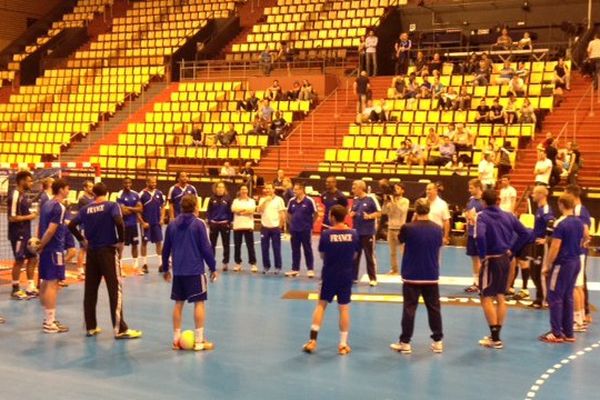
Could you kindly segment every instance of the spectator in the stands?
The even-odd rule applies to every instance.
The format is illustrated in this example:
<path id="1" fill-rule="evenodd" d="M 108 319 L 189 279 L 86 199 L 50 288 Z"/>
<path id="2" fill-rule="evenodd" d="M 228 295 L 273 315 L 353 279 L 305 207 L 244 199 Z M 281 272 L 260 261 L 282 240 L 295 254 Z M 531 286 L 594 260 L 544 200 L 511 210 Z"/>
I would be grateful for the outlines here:
<path id="1" fill-rule="evenodd" d="M 457 131 L 456 129 L 456 125 L 454 122 L 450 122 L 447 126 L 445 131 L 443 132 L 443 136 L 445 136 L 449 137 L 451 141 L 453 140 L 455 136 Z"/>
<path id="2" fill-rule="evenodd" d="M 219 175 L 222 177 L 232 177 L 236 176 L 236 171 L 234 167 L 227 161 L 225 161 L 222 167 L 221 167 Z"/>
<path id="3" fill-rule="evenodd" d="M 451 158 L 447 163 L 443 165 L 443 168 L 453 170 L 451 171 L 458 172 L 464 169 L 465 167 L 463 161 L 459 158 L 457 153 L 454 153 Z"/>
<path id="4" fill-rule="evenodd" d="M 217 140 L 222 146 L 229 147 L 237 144 L 237 133 L 234 124 L 230 123 L 226 125 L 226 130 L 222 131 L 217 134 Z"/>
<path id="5" fill-rule="evenodd" d="M 249 186 L 251 189 L 256 183 L 256 176 L 254 171 L 252 167 L 252 161 L 246 161 L 244 165 L 244 167 L 239 170 L 239 176 L 245 178 L 246 182 Z"/>
<path id="6" fill-rule="evenodd" d="M 288 126 L 287 122 L 278 110 L 275 114 L 275 118 L 272 120 L 269 132 L 269 144 L 273 144 L 278 145 L 280 141 L 284 139 Z"/>
<path id="7" fill-rule="evenodd" d="M 259 60 L 259 65 L 264 75 L 268 76 L 271 72 L 272 68 L 272 61 L 273 61 L 270 49 L 268 46 L 260 53 Z"/>
<path id="8" fill-rule="evenodd" d="M 388 119 L 387 118 L 383 105 L 378 102 L 376 103 L 369 99 L 366 106 L 363 110 L 361 118 L 362 122 L 369 122 L 373 123 L 384 122 Z"/>
<path id="9" fill-rule="evenodd" d="M 472 53 L 465 66 L 463 70 L 463 74 L 473 74 L 478 70 L 479 66 L 479 59 L 476 53 Z"/>
<path id="10" fill-rule="evenodd" d="M 526 65 L 526 63 L 522 61 L 521 60 L 518 64 L 516 72 L 515 70 L 515 75 L 522 79 L 525 84 L 528 84 L 529 80 L 529 74 L 530 72 Z"/>
<path id="11" fill-rule="evenodd" d="M 557 91 L 559 89 L 564 90 L 570 90 L 570 72 L 568 66 L 567 66 L 563 57 L 558 60 L 556 67 L 555 65 L 554 71 L 553 82 Z"/>
<path id="12" fill-rule="evenodd" d="M 466 111 L 471 109 L 472 100 L 472 96 L 470 95 L 466 86 L 461 86 L 460 91 L 457 97 L 453 101 L 453 110 Z"/>
<path id="13" fill-rule="evenodd" d="M 201 146 L 204 144 L 203 131 L 202 124 L 198 123 L 193 124 L 191 135 L 192 137 L 192 144 L 195 146 Z"/>
<path id="14" fill-rule="evenodd" d="M 360 114 L 366 105 L 368 94 L 370 90 L 370 81 L 367 72 L 363 70 L 360 74 L 356 79 L 354 83 L 354 91 L 357 97 L 358 111 Z"/>
<path id="15" fill-rule="evenodd" d="M 440 138 L 435 129 L 431 127 L 428 132 L 427 136 L 426 137 L 426 148 L 428 153 L 439 148 L 440 144 Z"/>
<path id="16" fill-rule="evenodd" d="M 287 92 L 286 96 L 287 100 L 294 101 L 299 99 L 300 94 L 301 90 L 301 86 L 299 81 L 294 81 L 292 88 Z"/>
<path id="17" fill-rule="evenodd" d="M 500 85 L 510 84 L 509 83 L 514 75 L 515 75 L 515 71 L 512 67 L 510 60 L 505 60 L 502 67 L 498 72 L 499 72 L 499 76 L 496 80 L 496 83 Z"/>
<path id="18" fill-rule="evenodd" d="M 261 106 L 259 107 L 258 114 L 261 119 L 262 120 L 269 123 L 271 122 L 273 114 L 274 114 L 274 109 L 271 107 L 269 99 L 263 99 Z"/>
<path id="19" fill-rule="evenodd" d="M 422 75 L 428 74 L 427 61 L 423 52 L 418 50 L 416 58 L 414 62 L 414 73 L 419 76 L 424 76 Z"/>
<path id="20" fill-rule="evenodd" d="M 553 167 L 552 162 L 546 156 L 546 151 L 538 151 L 538 160 L 535 165 L 534 170 L 535 179 L 534 180 L 534 184 L 537 186 L 550 186 L 550 179 Z"/>
<path id="21" fill-rule="evenodd" d="M 272 181 L 275 192 L 276 195 L 282 197 L 284 192 L 283 179 L 284 181 L 285 175 L 285 171 L 282 169 L 278 169 L 276 173 L 276 178 Z"/>
<path id="22" fill-rule="evenodd" d="M 412 72 L 409 76 L 408 82 L 406 87 L 405 98 L 409 99 L 416 98 L 420 91 L 420 87 L 416 79 L 416 75 Z"/>
<path id="23" fill-rule="evenodd" d="M 478 166 L 478 178 L 481 182 L 483 186 L 484 190 L 494 189 L 495 184 L 495 180 L 494 173 L 495 165 L 492 158 L 492 153 L 488 151 L 485 151 L 481 160 Z"/>
<path id="24" fill-rule="evenodd" d="M 529 98 L 525 98 L 523 102 L 523 104 L 520 110 L 519 119 L 520 123 L 531 123 L 536 124 L 537 122 L 537 117 L 535 113 L 535 110 L 530 101 Z"/>
<path id="25" fill-rule="evenodd" d="M 315 99 L 316 95 L 311 84 L 308 80 L 304 79 L 302 82 L 299 98 L 299 100 L 303 100 L 312 101 Z"/>
<path id="26" fill-rule="evenodd" d="M 546 147 L 545 150 L 546 158 L 550 160 L 553 166 L 555 167 L 558 154 L 557 139 L 553 139 Z"/>
<path id="27" fill-rule="evenodd" d="M 361 36 L 359 39 L 359 43 L 357 47 L 357 51 L 359 58 L 359 66 L 358 70 L 361 71 L 366 70 L 366 53 L 365 36 Z"/>
<path id="28" fill-rule="evenodd" d="M 507 28 L 502 28 L 500 36 L 498 37 L 496 42 L 493 48 L 499 49 L 506 50 L 510 49 L 513 45 L 513 41 L 509 33 Z"/>
<path id="29" fill-rule="evenodd" d="M 511 125 L 518 122 L 518 115 L 519 109 L 517 105 L 516 97 L 512 94 L 510 94 L 507 105 L 505 111 L 505 124 L 507 125 Z"/>
<path id="30" fill-rule="evenodd" d="M 419 93 L 416 98 L 424 98 L 422 99 L 430 98 L 432 94 L 432 85 L 430 81 L 429 80 L 428 76 L 424 76 L 422 79 L 422 83 L 419 87 Z"/>
<path id="31" fill-rule="evenodd" d="M 493 104 L 490 108 L 489 118 L 489 122 L 494 124 L 501 123 L 505 123 L 506 117 L 503 106 L 500 104 L 500 100 L 499 98 L 495 98 L 493 102 Z"/>
<path id="32" fill-rule="evenodd" d="M 485 123 L 489 122 L 489 118 L 490 108 L 487 104 L 485 98 L 482 98 L 479 105 L 477 106 L 476 110 L 477 114 L 475 118 L 475 122 L 478 123 Z"/>
<path id="33" fill-rule="evenodd" d="M 446 93 L 445 86 L 441 81 L 439 77 L 433 77 L 433 82 L 431 86 L 431 93 L 432 99 L 439 99 L 442 95 L 442 94 Z"/>
<path id="34" fill-rule="evenodd" d="M 598 89 L 598 82 L 600 79 L 600 33 L 597 32 L 594 36 L 594 39 L 588 43 L 587 52 L 587 56 L 593 68 L 593 72 L 592 76 L 594 89 Z"/>
<path id="35" fill-rule="evenodd" d="M 471 133 L 469 129 L 465 127 L 461 122 L 457 126 L 457 131 L 454 140 L 455 147 L 458 151 L 465 150 L 472 150 L 474 145 L 475 139 L 475 135 Z"/>
<path id="36" fill-rule="evenodd" d="M 449 136 L 443 136 L 443 143 L 439 147 L 440 158 L 438 162 L 438 165 L 442 166 L 447 164 L 450 160 L 451 161 L 453 156 L 456 155 L 456 149 Z"/>
<path id="37" fill-rule="evenodd" d="M 278 80 L 274 80 L 271 86 L 266 89 L 265 92 L 265 99 L 268 99 L 272 101 L 278 101 L 282 99 L 283 95 L 283 90 Z"/>
<path id="38" fill-rule="evenodd" d="M 436 70 L 438 74 L 442 72 L 443 62 L 439 53 L 435 52 L 437 53 L 434 53 L 432 58 L 428 65 L 428 68 L 429 74 L 433 75 Z"/>
<path id="39" fill-rule="evenodd" d="M 366 54 L 366 68 L 370 76 L 377 76 L 377 52 L 378 38 L 373 30 L 369 30 L 368 34 L 365 40 Z"/>
<path id="40" fill-rule="evenodd" d="M 511 155 L 515 149 L 511 147 L 511 143 L 507 140 L 504 140 L 503 144 L 497 152 L 498 156 L 498 177 L 499 179 L 510 173 L 512 169 Z"/>
<path id="41" fill-rule="evenodd" d="M 569 165 L 567 175 L 567 180 L 569 184 L 576 185 L 577 183 L 578 175 L 582 165 L 582 160 L 581 155 L 578 144 L 574 142 L 569 142 L 567 145 L 568 156 L 569 160 Z"/>
<path id="42" fill-rule="evenodd" d="M 395 77 L 394 77 L 392 81 L 392 84 L 390 92 L 391 96 L 387 97 L 391 97 L 395 99 L 402 99 L 405 97 L 407 88 L 406 83 L 404 76 L 405 75 L 399 75 Z"/>
<path id="43" fill-rule="evenodd" d="M 410 59 L 410 51 L 412 47 L 412 42 L 409 38 L 408 33 L 402 32 L 400 36 L 394 47 L 395 53 L 395 75 L 406 75 L 408 70 Z"/>
<path id="44" fill-rule="evenodd" d="M 526 32 L 523 33 L 523 37 L 517 42 L 517 47 L 520 49 L 525 49 L 529 50 L 533 48 L 533 41 L 532 41 L 530 33 L 526 31 Z"/>
<path id="45" fill-rule="evenodd" d="M 292 42 L 282 41 L 279 44 L 279 48 L 277 56 L 277 60 L 281 62 L 285 62 L 288 74 L 288 76 L 291 75 L 291 65 L 293 64 L 295 52 L 292 46 Z"/>
<path id="46" fill-rule="evenodd" d="M 511 79 L 509 83 L 508 93 L 513 95 L 515 96 L 522 97 L 525 95 L 525 91 L 526 89 L 525 84 L 522 78 L 515 74 Z"/>
<path id="47" fill-rule="evenodd" d="M 486 144 L 485 148 L 480 150 L 485 150 L 489 151 L 493 154 L 496 154 L 500 149 L 504 139 L 500 137 L 496 136 L 490 136 Z"/>
<path id="48" fill-rule="evenodd" d="M 402 147 L 397 150 L 397 162 L 408 166 L 417 165 L 424 165 L 425 158 L 423 154 L 422 148 L 417 144 L 413 144 L 410 139 L 406 139 Z"/>
<path id="49" fill-rule="evenodd" d="M 486 86 L 490 83 L 491 70 L 489 64 L 483 58 L 479 62 L 479 66 L 474 73 L 473 85 Z"/>
<path id="50" fill-rule="evenodd" d="M 258 113 L 256 115 L 252 123 L 252 130 L 248 133 L 256 135 L 263 135 L 268 133 L 266 127 L 268 124 L 268 122 L 263 120 Z"/>
<path id="51" fill-rule="evenodd" d="M 237 102 L 237 110 L 239 111 L 243 111 L 252 112 L 257 111 L 259 102 L 259 100 L 256 96 L 255 92 L 251 91 L 248 96 L 245 100 L 241 100 Z"/>
<path id="52" fill-rule="evenodd" d="M 441 92 L 439 96 L 434 95 L 434 99 L 438 98 L 438 110 L 448 110 L 455 109 L 456 105 L 456 101 L 459 96 L 454 87 L 449 86 Z"/>
<path id="53" fill-rule="evenodd" d="M 545 136 L 543 140 L 535 147 L 539 151 L 544 151 L 544 153 L 546 149 L 554 140 L 554 138 L 552 132 L 548 131 Z"/>

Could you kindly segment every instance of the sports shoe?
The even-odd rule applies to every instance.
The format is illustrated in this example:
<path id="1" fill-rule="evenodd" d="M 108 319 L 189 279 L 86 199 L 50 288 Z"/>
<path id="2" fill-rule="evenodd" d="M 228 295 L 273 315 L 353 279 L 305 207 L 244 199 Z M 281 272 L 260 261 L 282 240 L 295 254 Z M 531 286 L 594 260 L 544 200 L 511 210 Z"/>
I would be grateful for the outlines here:
<path id="1" fill-rule="evenodd" d="M 528 308 L 539 309 L 537 310 L 542 309 L 542 305 L 541 302 L 533 301 L 529 306 L 528 304 Z"/>
<path id="2" fill-rule="evenodd" d="M 550 343 L 563 343 L 564 341 L 563 337 L 559 336 L 555 336 L 552 332 L 548 332 L 538 337 L 539 340 L 543 342 Z"/>
<path id="3" fill-rule="evenodd" d="M 310 340 L 303 346 L 302 350 L 307 353 L 312 353 L 316 350 L 317 346 L 317 341 L 315 340 Z"/>
<path id="4" fill-rule="evenodd" d="M 58 283 L 59 286 L 62 287 L 67 287 L 69 286 L 66 282 L 65 280 L 60 280 Z"/>
<path id="5" fill-rule="evenodd" d="M 511 297 L 515 295 L 515 291 L 514 288 L 507 288 L 509 289 L 505 292 L 505 296 L 507 297 Z"/>
<path id="6" fill-rule="evenodd" d="M 313 279 L 315 277 L 315 273 L 314 270 L 308 270 L 307 272 L 307 276 L 309 279 Z"/>
<path id="7" fill-rule="evenodd" d="M 479 289 L 477 285 L 475 284 L 472 285 L 464 289 L 464 292 L 467 293 L 479 293 Z"/>
<path id="8" fill-rule="evenodd" d="M 65 333 L 69 331 L 69 328 L 65 325 L 60 324 L 60 322 L 55 320 L 53 323 L 48 323 L 44 321 L 43 326 L 43 332 L 46 333 L 50 334 L 55 333 Z"/>
<path id="9" fill-rule="evenodd" d="M 142 270 L 144 274 L 148 274 L 149 272 L 149 270 L 147 264 L 145 264 L 142 266 Z"/>
<path id="10" fill-rule="evenodd" d="M 270 269 L 266 268 L 262 270 L 262 274 L 264 275 L 268 274 Z"/>
<path id="11" fill-rule="evenodd" d="M 93 337 L 98 335 L 102 332 L 101 328 L 96 327 L 96 328 L 89 330 L 86 331 L 86 336 L 89 337 Z"/>
<path id="12" fill-rule="evenodd" d="M 436 341 L 432 342 L 430 347 L 433 352 L 436 353 L 442 353 L 443 351 L 443 343 L 440 339 L 440 341 Z"/>
<path id="13" fill-rule="evenodd" d="M 356 285 L 360 282 L 358 280 L 353 280 L 353 285 Z"/>
<path id="14" fill-rule="evenodd" d="M 528 299 L 530 296 L 529 292 L 527 289 L 523 289 L 513 296 L 513 300 L 517 300 L 518 301 Z"/>
<path id="15" fill-rule="evenodd" d="M 214 344 L 205 340 L 206 341 L 196 343 L 193 350 L 196 351 L 209 351 L 214 349 Z"/>
<path id="16" fill-rule="evenodd" d="M 33 287 L 32 287 L 25 290 L 25 294 L 30 298 L 34 298 L 39 296 L 39 292 L 37 288 Z"/>
<path id="17" fill-rule="evenodd" d="M 251 272 L 253 273 L 257 273 L 258 271 L 258 267 L 254 264 L 252 264 L 251 267 Z"/>
<path id="18" fill-rule="evenodd" d="M 501 349 L 503 348 L 503 344 L 501 340 L 497 341 L 493 341 L 490 337 L 486 336 L 480 340 L 479 341 L 479 345 L 483 346 L 484 347 L 496 349 Z"/>
<path id="19" fill-rule="evenodd" d="M 291 277 L 294 278 L 299 276 L 299 272 L 297 271 L 291 270 L 293 271 L 289 271 L 285 273 L 286 278 L 287 277 Z"/>
<path id="20" fill-rule="evenodd" d="M 281 273 L 281 269 L 280 268 L 276 268 L 273 273 L 275 275 L 279 275 Z"/>
<path id="21" fill-rule="evenodd" d="M 242 269 L 241 264 L 236 264 L 233 269 L 234 272 L 240 272 Z"/>
<path id="22" fill-rule="evenodd" d="M 576 341 L 575 337 L 571 337 L 563 336 L 563 338 L 564 342 L 571 343 L 577 342 Z"/>
<path id="23" fill-rule="evenodd" d="M 172 350 L 182 350 L 181 345 L 180 347 L 179 341 L 175 341 L 173 342 L 172 343 Z"/>
<path id="24" fill-rule="evenodd" d="M 586 316 L 585 314 L 584 322 L 588 324 L 591 324 L 593 322 L 593 318 L 591 314 L 587 314 Z"/>
<path id="25" fill-rule="evenodd" d="M 410 343 L 398 342 L 396 343 L 391 343 L 389 347 L 393 350 L 400 353 L 405 354 L 410 354 L 412 353 L 412 349 Z"/>
<path id="26" fill-rule="evenodd" d="M 379 283 L 375 280 L 371 280 L 369 283 L 370 286 L 372 287 L 376 287 L 378 284 Z"/>
<path id="27" fill-rule="evenodd" d="M 338 347 L 338 354 L 342 356 L 347 355 L 351 352 L 351 348 L 348 344 L 344 345 L 340 344 Z"/>
<path id="28" fill-rule="evenodd" d="M 229 268 L 227 263 L 224 263 L 222 266 L 222 270 L 223 272 L 227 272 Z"/>
<path id="29" fill-rule="evenodd" d="M 132 339 L 137 339 L 142 337 L 143 332 L 139 330 L 128 329 L 126 331 L 119 333 L 115 335 L 115 339 L 119 340 Z"/>
<path id="30" fill-rule="evenodd" d="M 26 293 L 26 292 L 21 289 L 17 289 L 16 291 L 14 288 L 11 294 L 11 298 L 15 300 L 25 300 L 29 299 L 29 297 Z"/>
<path id="31" fill-rule="evenodd" d="M 164 271 L 163 272 L 163 268 L 162 264 L 160 265 L 159 265 L 158 269 L 158 273 L 163 273 Z"/>
<path id="32" fill-rule="evenodd" d="M 574 323 L 573 327 L 573 331 L 576 332 L 580 333 L 587 332 L 587 328 L 584 324 L 580 324 Z"/>

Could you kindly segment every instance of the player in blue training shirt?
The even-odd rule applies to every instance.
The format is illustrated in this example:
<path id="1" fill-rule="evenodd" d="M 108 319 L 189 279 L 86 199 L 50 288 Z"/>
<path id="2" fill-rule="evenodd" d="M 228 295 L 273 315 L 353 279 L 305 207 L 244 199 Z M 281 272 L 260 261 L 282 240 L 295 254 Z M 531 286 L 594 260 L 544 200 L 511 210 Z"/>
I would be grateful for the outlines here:
<path id="1" fill-rule="evenodd" d="M 584 240 L 581 247 L 581 268 L 576 280 L 574 296 L 574 308 L 575 332 L 586 332 L 588 324 L 591 320 L 591 316 L 589 308 L 587 285 L 587 266 L 588 246 L 590 239 L 591 215 L 588 209 L 581 203 L 581 188 L 576 185 L 567 185 L 564 192 L 570 194 L 574 197 L 574 210 L 573 214 L 584 224 Z"/>
<path id="2" fill-rule="evenodd" d="M 500 333 L 507 311 L 505 300 L 505 295 L 508 285 L 510 270 L 510 258 L 530 240 L 530 233 L 518 220 L 514 215 L 503 211 L 498 206 L 498 193 L 494 190 L 485 190 L 482 196 L 485 207 L 477 216 L 475 228 L 475 237 L 477 241 L 477 246 L 482 263 L 480 271 L 479 284 L 482 307 L 492 335 L 483 337 L 479 342 L 481 346 L 497 349 L 503 349 L 503 344 L 500 338 Z"/>
<path id="3" fill-rule="evenodd" d="M 381 216 L 381 208 L 377 199 L 367 193 L 367 187 L 365 182 L 361 180 L 356 180 L 352 186 L 352 191 L 355 197 L 349 214 L 353 221 L 353 228 L 357 231 L 361 245 L 361 249 L 354 263 L 354 279 L 357 283 L 359 279 L 359 270 L 361 255 L 364 251 L 370 286 L 377 286 L 377 265 L 375 255 L 375 245 L 376 223 L 377 219 Z"/>
<path id="4" fill-rule="evenodd" d="M 155 244 L 157 257 L 162 254 L 163 237 L 162 224 L 165 214 L 165 198 L 163 194 L 157 187 L 157 181 L 156 177 L 149 177 L 147 180 L 147 187 L 141 191 L 140 199 L 143 209 L 141 214 L 138 214 L 143 231 L 141 250 L 142 271 L 148 274 L 147 255 L 148 242 Z M 162 272 L 162 264 L 159 268 L 159 272 Z"/>
<path id="5" fill-rule="evenodd" d="M 181 214 L 174 220 L 170 222 L 167 228 L 162 258 L 164 269 L 164 279 L 168 282 L 172 280 L 171 299 L 175 301 L 173 313 L 173 350 L 181 349 L 179 342 L 181 333 L 183 305 L 186 301 L 194 304 L 195 336 L 195 343 L 194 350 L 199 351 L 214 349 L 213 343 L 205 340 L 204 334 L 205 312 L 205 302 L 207 298 L 207 280 L 205 268 L 205 262 L 209 269 L 211 282 L 217 280 L 216 263 L 209 239 L 205 223 L 197 217 L 197 198 L 192 195 L 185 195 L 181 201 Z M 169 258 L 172 258 L 173 275 L 169 270 Z"/>
<path id="6" fill-rule="evenodd" d="M 53 196 L 52 191 L 52 185 L 54 181 L 54 178 L 50 177 L 48 177 L 43 180 L 42 185 L 42 191 L 39 197 L 39 208 L 40 212 L 45 203 L 52 199 Z"/>
<path id="7" fill-rule="evenodd" d="M 120 206 L 113 202 L 107 200 L 107 186 L 101 182 L 94 185 L 93 190 L 95 200 L 80 210 L 78 214 L 69 224 L 69 229 L 87 251 L 86 271 L 84 291 L 84 311 L 87 337 L 97 336 L 101 331 L 97 324 L 96 309 L 99 285 L 104 277 L 108 292 L 113 332 L 116 339 L 136 339 L 142 337 L 142 332 L 128 328 L 123 317 L 123 307 L 120 260 L 123 250 L 124 223 Z M 78 226 L 82 226 L 85 238 L 78 229 Z"/>
<path id="8" fill-rule="evenodd" d="M 93 187 L 94 185 L 93 181 L 89 180 L 85 180 L 82 185 L 83 192 L 79 198 L 77 203 L 76 210 L 77 212 L 90 203 L 94 201 Z M 77 263 L 78 277 L 83 280 L 85 277 L 85 271 L 84 267 L 86 250 L 80 247 L 77 257 Z"/>
<path id="9" fill-rule="evenodd" d="M 303 347 L 303 352 L 312 353 L 317 349 L 317 338 L 327 306 L 336 296 L 339 307 L 339 317 L 340 339 L 338 349 L 339 355 L 347 355 L 352 351 L 348 343 L 348 333 L 350 325 L 350 308 L 352 285 L 354 275 L 353 268 L 353 261 L 360 249 L 360 244 L 357 232 L 353 229 L 349 229 L 343 222 L 348 212 L 346 208 L 340 205 L 335 205 L 331 207 L 329 216 L 332 227 L 322 232 L 319 243 L 319 250 L 323 263 L 321 287 L 319 301 L 313 313 L 310 335 L 310 339 Z"/>
<path id="10" fill-rule="evenodd" d="M 430 206 L 426 199 L 420 199 L 415 202 L 415 219 L 401 228 L 399 235 L 399 241 L 405 245 L 402 261 L 401 274 L 403 281 L 403 303 L 402 332 L 398 342 L 390 345 L 392 349 L 404 354 L 410 354 L 412 350 L 410 342 L 414 331 L 414 322 L 419 299 L 422 295 L 427 310 L 429 325 L 432 332 L 431 337 L 433 341 L 430 347 L 433 352 L 438 353 L 443 352 L 443 336 L 440 297 L 438 284 L 439 278 L 439 258 L 444 234 L 440 226 L 429 220 Z"/>
<path id="11" fill-rule="evenodd" d="M 44 333 L 63 333 L 69 331 L 68 327 L 62 324 L 56 320 L 56 307 L 59 288 L 59 282 L 65 280 L 65 234 L 70 234 L 64 226 L 66 208 L 63 204 L 69 192 L 69 187 L 66 181 L 58 179 L 53 182 L 51 187 L 53 198 L 47 201 L 41 209 L 39 228 L 41 242 L 38 251 L 40 255 L 39 276 L 41 281 L 40 292 L 40 301 L 44 309 L 45 315 L 42 328 Z"/>
<path id="12" fill-rule="evenodd" d="M 314 260 L 312 248 L 312 228 L 317 216 L 317 209 L 314 200 L 305 194 L 305 186 L 301 183 L 295 183 L 294 188 L 295 196 L 289 200 L 287 211 L 287 216 L 291 237 L 292 259 L 292 270 L 285 273 L 285 277 L 297 277 L 299 274 L 301 256 L 300 252 L 302 247 L 304 254 L 308 278 L 314 278 Z"/>
<path id="13" fill-rule="evenodd" d="M 322 230 L 327 229 L 331 226 L 329 219 L 329 212 L 334 205 L 340 205 L 346 208 L 348 207 L 348 201 L 345 195 L 341 191 L 337 189 L 337 182 L 335 176 L 328 176 L 325 181 L 326 189 L 320 196 L 324 209 L 324 213 L 322 225 Z"/>
<path id="14" fill-rule="evenodd" d="M 12 285 L 11 298 L 17 300 L 22 300 L 37 296 L 38 292 L 35 286 L 34 276 L 37 263 L 37 256 L 27 248 L 27 244 L 31 236 L 31 221 L 37 218 L 37 211 L 31 211 L 31 202 L 27 196 L 27 192 L 31 190 L 33 183 L 33 175 L 28 171 L 19 171 L 16 175 L 16 188 L 8 195 L 8 236 L 15 261 L 12 270 Z M 23 266 L 25 266 L 28 283 L 28 288 L 24 291 L 20 289 L 20 276 Z"/>
<path id="15" fill-rule="evenodd" d="M 132 190 L 132 180 L 126 177 L 123 181 L 123 189 L 118 193 L 116 202 L 120 205 L 122 211 L 124 223 L 124 246 L 131 246 L 131 252 L 134 263 L 134 268 L 139 276 L 148 272 L 146 271 L 139 270 L 138 253 L 138 239 L 139 235 L 138 230 L 138 215 L 144 210 L 138 193 Z"/>
<path id="16" fill-rule="evenodd" d="M 188 184 L 189 179 L 187 172 L 178 172 L 176 177 L 177 183 L 170 188 L 167 195 L 167 200 L 169 203 L 169 216 L 170 220 L 172 220 L 181 213 L 180 204 L 182 199 L 184 195 L 189 194 L 195 196 L 197 199 L 198 195 L 196 188 L 193 186 Z"/>
<path id="17" fill-rule="evenodd" d="M 582 243 L 584 239 L 584 223 L 574 215 L 575 199 L 571 194 L 563 194 L 558 201 L 558 206 L 563 216 L 556 221 L 548 254 L 543 270 L 543 274 L 546 279 L 548 293 L 547 298 L 550 311 L 550 320 L 551 330 L 538 338 L 542 341 L 550 343 L 575 342 L 574 332 L 573 303 L 573 297 L 575 285 L 581 266 L 580 256 Z"/>
<path id="18" fill-rule="evenodd" d="M 478 285 L 480 265 L 479 253 L 477 249 L 477 243 L 475 237 L 475 221 L 478 213 L 483 210 L 484 207 L 481 198 L 483 191 L 483 184 L 477 179 L 471 179 L 468 184 L 468 189 L 471 196 L 469 199 L 465 208 L 464 214 L 466 221 L 468 237 L 467 236 L 466 254 L 470 257 L 472 262 L 473 284 L 465 289 L 465 292 L 470 293 L 479 293 L 479 289 Z"/>

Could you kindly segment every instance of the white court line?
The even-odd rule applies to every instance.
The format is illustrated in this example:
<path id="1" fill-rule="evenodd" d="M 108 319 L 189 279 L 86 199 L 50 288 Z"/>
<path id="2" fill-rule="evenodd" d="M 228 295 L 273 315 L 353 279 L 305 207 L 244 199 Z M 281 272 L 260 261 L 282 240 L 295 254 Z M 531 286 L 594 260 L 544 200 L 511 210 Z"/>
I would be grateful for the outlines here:
<path id="1" fill-rule="evenodd" d="M 594 350 L 598 349 L 600 346 L 600 341 L 599 341 L 586 348 L 568 356 L 563 359 L 558 363 L 547 369 L 535 382 L 530 388 L 526 395 L 525 400 L 533 400 L 536 396 L 541 388 L 552 376 L 554 374 L 564 366 L 569 364 L 579 358 L 580 358 Z"/>

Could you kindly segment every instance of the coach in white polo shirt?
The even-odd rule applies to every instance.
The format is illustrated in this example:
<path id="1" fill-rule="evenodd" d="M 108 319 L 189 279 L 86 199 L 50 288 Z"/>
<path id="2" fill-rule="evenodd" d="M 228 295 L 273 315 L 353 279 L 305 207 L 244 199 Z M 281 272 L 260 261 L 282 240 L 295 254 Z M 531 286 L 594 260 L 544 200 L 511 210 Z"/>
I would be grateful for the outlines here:
<path id="1" fill-rule="evenodd" d="M 438 196 L 438 189 L 436 183 L 429 183 L 426 188 L 426 197 L 430 207 L 429 219 L 438 225 L 443 229 L 444 237 L 444 244 L 449 244 L 450 222 L 450 214 L 448 204 Z"/>
<path id="2" fill-rule="evenodd" d="M 281 197 L 275 195 L 274 186 L 272 183 L 266 183 L 264 187 L 264 194 L 266 195 L 259 200 L 258 211 L 261 216 L 261 249 L 263 265 L 263 274 L 269 273 L 271 266 L 269 251 L 269 245 L 271 242 L 273 250 L 275 270 L 274 272 L 277 276 L 281 271 L 282 266 L 281 247 L 281 234 L 285 222 L 287 209 Z"/>

